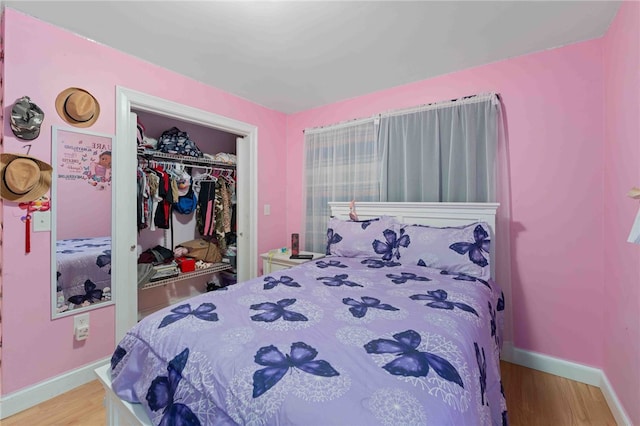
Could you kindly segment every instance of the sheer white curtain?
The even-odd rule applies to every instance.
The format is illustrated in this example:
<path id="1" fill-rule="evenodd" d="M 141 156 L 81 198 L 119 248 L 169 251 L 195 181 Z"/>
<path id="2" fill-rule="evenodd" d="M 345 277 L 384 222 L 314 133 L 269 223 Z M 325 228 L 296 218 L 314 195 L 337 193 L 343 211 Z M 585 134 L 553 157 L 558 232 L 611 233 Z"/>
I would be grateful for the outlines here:
<path id="1" fill-rule="evenodd" d="M 330 215 L 328 201 L 349 201 L 353 199 L 360 201 L 380 201 L 380 159 L 377 142 L 377 126 L 375 120 L 371 118 L 324 128 L 306 130 L 304 139 L 305 147 L 305 195 L 306 205 L 303 218 L 305 231 L 302 237 L 305 250 L 324 253 L 326 249 L 326 236 L 328 220 Z"/>

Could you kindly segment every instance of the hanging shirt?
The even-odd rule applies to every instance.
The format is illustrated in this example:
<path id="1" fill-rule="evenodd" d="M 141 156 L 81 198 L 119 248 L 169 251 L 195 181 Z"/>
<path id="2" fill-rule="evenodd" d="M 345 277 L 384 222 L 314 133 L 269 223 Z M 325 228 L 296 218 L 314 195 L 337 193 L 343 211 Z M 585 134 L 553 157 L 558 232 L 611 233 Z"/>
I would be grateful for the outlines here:
<path id="1" fill-rule="evenodd" d="M 213 181 L 202 181 L 200 184 L 200 190 L 198 196 L 198 201 L 196 211 L 196 217 L 198 230 L 202 236 L 215 236 L 215 216 L 214 203 L 216 191 L 215 182 Z"/>

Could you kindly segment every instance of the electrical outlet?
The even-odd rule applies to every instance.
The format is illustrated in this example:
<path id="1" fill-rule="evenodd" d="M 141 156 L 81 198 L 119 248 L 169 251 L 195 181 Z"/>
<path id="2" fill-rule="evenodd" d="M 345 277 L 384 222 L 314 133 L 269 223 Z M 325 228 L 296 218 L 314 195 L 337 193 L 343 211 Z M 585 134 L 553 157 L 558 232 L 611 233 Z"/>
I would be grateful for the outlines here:
<path id="1" fill-rule="evenodd" d="M 86 314 L 81 314 L 74 316 L 74 335 L 76 340 L 84 340 L 88 338 L 90 326 L 89 325 L 89 313 L 84 313 Z"/>

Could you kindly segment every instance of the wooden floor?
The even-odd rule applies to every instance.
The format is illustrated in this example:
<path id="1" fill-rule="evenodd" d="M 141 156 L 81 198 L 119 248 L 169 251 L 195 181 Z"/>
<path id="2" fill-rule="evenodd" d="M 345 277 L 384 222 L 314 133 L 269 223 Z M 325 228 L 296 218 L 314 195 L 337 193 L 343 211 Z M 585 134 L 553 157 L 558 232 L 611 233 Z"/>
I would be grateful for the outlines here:
<path id="1" fill-rule="evenodd" d="M 528 425 L 555 426 L 586 425 L 603 426 L 616 424 L 601 391 L 595 387 L 505 362 L 501 362 L 502 376 L 511 426 Z M 106 424 L 106 416 L 103 400 L 104 392 L 100 383 L 96 380 L 32 408 L 0 421 L 1 426 L 26 426 L 79 425 L 97 426 Z"/>
<path id="2" fill-rule="evenodd" d="M 521 425 L 534 426 L 556 426 L 587 425 L 600 426 L 617 425 L 603 395 L 599 388 L 528 368 L 505 362 L 501 362 L 501 371 L 507 406 L 510 425 L 515 426 Z"/>

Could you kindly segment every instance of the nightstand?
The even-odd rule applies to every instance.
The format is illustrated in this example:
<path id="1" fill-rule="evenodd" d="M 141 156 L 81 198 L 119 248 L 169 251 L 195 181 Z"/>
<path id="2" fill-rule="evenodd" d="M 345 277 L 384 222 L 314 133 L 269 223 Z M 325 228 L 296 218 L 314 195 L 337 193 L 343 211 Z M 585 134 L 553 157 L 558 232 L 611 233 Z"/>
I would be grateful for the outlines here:
<path id="1" fill-rule="evenodd" d="M 325 257 L 325 254 L 312 252 L 300 251 L 300 254 L 312 254 L 314 259 L 290 259 L 291 251 L 289 250 L 283 254 L 280 250 L 271 250 L 275 254 L 264 253 L 260 255 L 263 262 L 263 274 L 266 275 L 276 271 L 286 269 L 310 261 L 314 261 Z"/>

